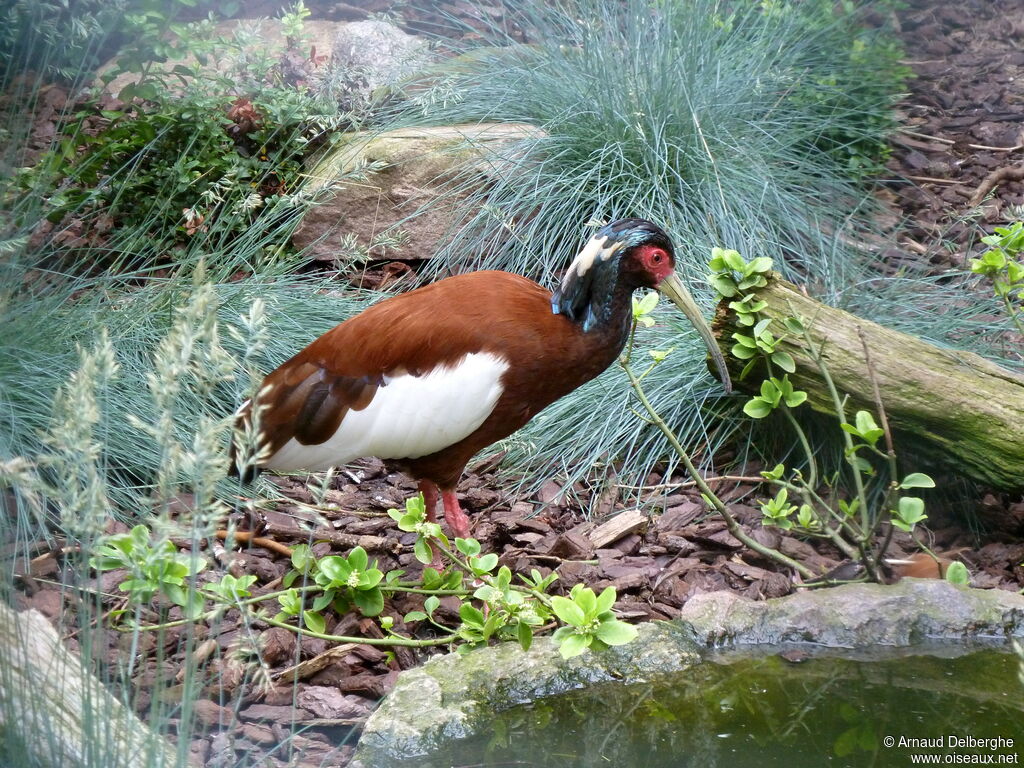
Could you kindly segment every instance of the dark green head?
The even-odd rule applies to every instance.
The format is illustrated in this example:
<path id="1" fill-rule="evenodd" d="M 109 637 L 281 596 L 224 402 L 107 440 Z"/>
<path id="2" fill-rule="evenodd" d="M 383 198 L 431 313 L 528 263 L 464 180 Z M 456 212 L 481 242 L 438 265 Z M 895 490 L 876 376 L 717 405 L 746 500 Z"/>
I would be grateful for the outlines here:
<path id="1" fill-rule="evenodd" d="M 626 308 L 613 306 L 616 296 L 629 295 L 638 288 L 655 288 L 673 301 L 696 328 L 708 347 L 727 391 L 731 391 L 731 382 L 719 347 L 699 308 L 675 273 L 675 252 L 670 237 L 659 227 L 648 220 L 629 218 L 614 221 L 598 229 L 570 265 L 559 287 L 552 295 L 552 310 L 580 325 L 585 332 L 612 321 L 613 316 L 628 311 L 628 302 Z M 628 322 L 629 315 L 624 315 L 621 320 Z"/>

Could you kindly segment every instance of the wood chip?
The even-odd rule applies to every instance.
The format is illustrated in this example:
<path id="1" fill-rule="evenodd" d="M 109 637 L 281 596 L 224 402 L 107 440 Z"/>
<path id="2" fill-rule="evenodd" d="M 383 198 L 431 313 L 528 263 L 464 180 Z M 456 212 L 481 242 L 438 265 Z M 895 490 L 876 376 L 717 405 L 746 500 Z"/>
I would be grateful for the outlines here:
<path id="1" fill-rule="evenodd" d="M 314 658 L 306 660 L 275 674 L 273 678 L 275 682 L 280 681 L 292 683 L 305 679 L 327 667 L 336 660 L 341 659 L 358 645 L 351 643 L 345 643 L 329 649 Z"/>
<path id="2" fill-rule="evenodd" d="M 589 534 L 589 538 L 595 549 L 603 548 L 640 529 L 648 523 L 648 516 L 638 508 L 633 510 L 625 511 L 606 522 L 600 525 Z"/>
<path id="3" fill-rule="evenodd" d="M 569 560 L 587 560 L 593 557 L 594 545 L 584 533 L 574 528 L 567 531 L 556 538 L 553 544 L 547 552 L 549 555 Z"/>

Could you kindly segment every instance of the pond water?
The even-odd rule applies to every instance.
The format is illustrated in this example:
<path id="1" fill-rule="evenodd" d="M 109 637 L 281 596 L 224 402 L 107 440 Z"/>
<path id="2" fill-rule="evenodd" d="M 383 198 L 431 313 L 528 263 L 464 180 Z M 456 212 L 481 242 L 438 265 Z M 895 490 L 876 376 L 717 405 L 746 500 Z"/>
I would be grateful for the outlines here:
<path id="1" fill-rule="evenodd" d="M 934 765 L 1016 765 L 1024 763 L 1024 688 L 1019 679 L 1019 659 L 1013 655 L 986 649 L 952 658 L 942 653 L 873 660 L 815 657 L 795 664 L 778 656 L 723 656 L 653 684 L 627 685 L 606 684 L 517 707 L 497 716 L 490 732 L 452 744 L 427 759 L 404 764 L 418 768 L 497 766 L 653 768 L 754 768 L 797 768 Z"/>

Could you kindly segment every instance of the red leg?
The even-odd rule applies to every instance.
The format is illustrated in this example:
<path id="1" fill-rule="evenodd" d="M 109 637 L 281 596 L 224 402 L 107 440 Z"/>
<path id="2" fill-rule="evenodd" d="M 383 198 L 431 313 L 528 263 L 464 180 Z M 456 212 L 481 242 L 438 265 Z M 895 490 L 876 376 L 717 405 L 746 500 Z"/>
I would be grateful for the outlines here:
<path id="1" fill-rule="evenodd" d="M 427 521 L 437 523 L 437 505 L 439 498 L 439 491 L 436 485 L 431 481 L 425 479 L 418 481 L 418 489 L 423 495 L 425 503 Z"/>
<path id="2" fill-rule="evenodd" d="M 423 494 L 426 510 L 426 517 L 428 522 L 437 523 L 437 509 L 439 498 L 439 491 L 436 485 L 431 481 L 424 479 L 418 482 L 418 489 Z M 440 553 L 435 547 L 431 546 L 433 557 L 430 566 L 439 571 L 444 571 L 444 565 Z"/>
<path id="3" fill-rule="evenodd" d="M 469 538 L 470 534 L 469 527 L 469 517 L 462 511 L 458 502 L 455 490 L 442 490 L 441 495 L 445 513 L 446 520 L 454 535 L 460 538 Z"/>

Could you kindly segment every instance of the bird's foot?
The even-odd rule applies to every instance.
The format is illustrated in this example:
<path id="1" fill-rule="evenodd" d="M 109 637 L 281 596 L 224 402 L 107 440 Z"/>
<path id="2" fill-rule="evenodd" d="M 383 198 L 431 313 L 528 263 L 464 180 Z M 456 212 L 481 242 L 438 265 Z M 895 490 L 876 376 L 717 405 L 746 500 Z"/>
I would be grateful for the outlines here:
<path id="1" fill-rule="evenodd" d="M 445 513 L 446 520 L 454 536 L 460 538 L 470 538 L 470 525 L 468 516 L 462 511 L 457 499 L 456 491 L 452 490 L 442 490 L 441 495 Z"/>

